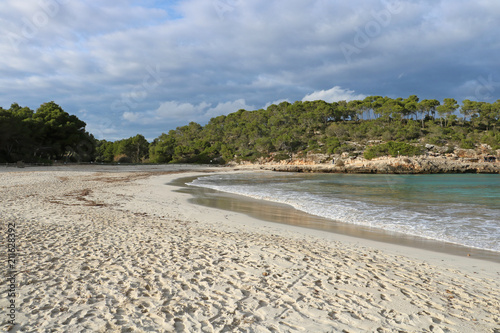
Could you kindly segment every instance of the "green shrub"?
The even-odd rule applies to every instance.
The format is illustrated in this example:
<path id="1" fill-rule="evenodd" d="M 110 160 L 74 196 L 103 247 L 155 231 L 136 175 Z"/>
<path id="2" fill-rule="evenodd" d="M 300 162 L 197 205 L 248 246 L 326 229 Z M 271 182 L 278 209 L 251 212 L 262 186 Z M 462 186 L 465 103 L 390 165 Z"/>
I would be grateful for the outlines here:
<path id="1" fill-rule="evenodd" d="M 444 146 L 447 142 L 447 140 L 439 136 L 430 136 L 426 141 L 431 144 L 438 146 Z"/>
<path id="2" fill-rule="evenodd" d="M 334 153 L 337 154 L 341 154 L 345 152 L 352 152 L 356 150 L 356 147 L 351 145 L 341 145 L 341 146 L 335 149 L 334 148 Z"/>
<path id="3" fill-rule="evenodd" d="M 273 159 L 276 162 L 278 162 L 282 160 L 286 160 L 290 158 L 290 155 L 288 153 L 282 152 L 280 152 L 276 154 Z"/>
<path id="4" fill-rule="evenodd" d="M 391 131 L 389 130 L 388 130 L 383 133 L 381 139 L 382 137 L 382 140 L 386 141 L 391 140 L 393 139 L 393 135 Z"/>
<path id="5" fill-rule="evenodd" d="M 326 140 L 327 153 L 331 154 L 335 152 L 335 149 L 339 148 L 341 145 L 340 140 L 336 137 L 331 137 Z"/>
<path id="6" fill-rule="evenodd" d="M 450 154 L 454 153 L 455 149 L 456 148 L 452 145 L 450 145 L 445 152 L 446 154 Z"/>
<path id="7" fill-rule="evenodd" d="M 36 160 L 36 163 L 48 165 L 52 165 L 53 163 L 53 161 L 48 159 L 42 158 L 40 158 Z"/>
<path id="8" fill-rule="evenodd" d="M 126 156 L 120 156 L 117 160 L 118 163 L 132 163 L 132 161 L 130 157 Z"/>
<path id="9" fill-rule="evenodd" d="M 365 159 L 370 160 L 376 158 L 378 155 L 376 151 L 370 147 L 365 151 L 363 155 Z"/>
<path id="10" fill-rule="evenodd" d="M 412 122 L 407 125 L 407 126 L 400 128 L 397 132 L 396 136 L 401 140 L 412 140 L 420 138 L 422 133 L 421 132 L 420 126 L 416 122 Z"/>
<path id="11" fill-rule="evenodd" d="M 471 139 L 462 139 L 460 143 L 460 148 L 467 149 L 474 149 L 475 147 L 474 141 Z"/>
<path id="12" fill-rule="evenodd" d="M 394 157 L 399 156 L 413 156 L 422 154 L 422 148 L 408 144 L 407 143 L 390 141 L 384 144 L 377 145 L 367 148 L 364 153 L 364 157 L 369 160 L 377 157 L 390 155 Z"/>
<path id="13" fill-rule="evenodd" d="M 310 151 L 313 151 L 319 149 L 320 147 L 318 141 L 313 139 L 311 139 L 308 141 L 308 145 L 307 149 Z"/>
<path id="14" fill-rule="evenodd" d="M 247 162 L 255 163 L 258 159 L 258 158 L 262 157 L 262 154 L 258 153 L 257 153 L 250 155 L 241 157 L 240 160 L 243 161 L 249 161 Z"/>
<path id="15" fill-rule="evenodd" d="M 500 149 L 500 133 L 496 133 L 492 131 L 488 131 L 485 135 L 482 136 L 480 141 L 483 143 L 490 145 L 494 151 L 495 150 Z"/>

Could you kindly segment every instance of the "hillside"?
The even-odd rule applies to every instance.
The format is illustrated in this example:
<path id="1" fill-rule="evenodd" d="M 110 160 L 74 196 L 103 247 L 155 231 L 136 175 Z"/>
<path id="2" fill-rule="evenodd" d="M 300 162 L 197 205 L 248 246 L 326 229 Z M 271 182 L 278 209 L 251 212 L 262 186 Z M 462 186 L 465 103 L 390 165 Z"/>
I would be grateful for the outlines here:
<path id="1" fill-rule="evenodd" d="M 84 122 L 68 114 L 53 102 L 42 104 L 36 112 L 15 103 L 8 109 L 0 108 L 0 162 L 41 162 L 156 163 L 245 164 L 243 163 L 297 165 L 342 163 L 346 165 L 367 165 L 387 156 L 402 157 L 448 158 L 458 163 L 477 163 L 487 157 L 500 157 L 500 100 L 494 103 L 478 102 L 464 100 L 460 106 L 454 99 L 444 99 L 443 104 L 436 100 L 421 100 L 414 95 L 404 99 L 373 96 L 360 100 L 329 103 L 322 101 L 283 103 L 252 111 L 243 110 L 213 118 L 204 126 L 193 122 L 162 134 L 150 143 L 140 134 L 130 138 L 113 142 L 95 139 L 91 133 L 86 132 Z M 472 172 L 464 165 L 463 172 Z"/>
<path id="2" fill-rule="evenodd" d="M 194 123 L 178 128 L 160 136 L 150 144 L 149 161 L 159 163 L 265 163 L 285 161 L 308 161 L 308 156 L 322 154 L 323 158 L 314 163 L 331 163 L 332 159 L 360 158 L 369 159 L 390 155 L 395 156 L 442 155 L 457 152 L 461 149 L 477 150 L 477 154 L 469 151 L 470 158 L 480 158 L 490 155 L 497 155 L 500 148 L 500 134 L 498 130 L 500 101 L 493 104 L 465 101 L 460 110 L 464 117 L 459 118 L 455 113 L 459 108 L 457 103 L 448 101 L 442 106 L 437 101 L 430 103 L 426 100 L 419 102 L 415 95 L 406 100 L 370 97 L 362 101 L 327 103 L 323 101 L 286 103 L 270 106 L 265 110 L 248 111 L 242 110 L 228 115 L 214 118 L 205 126 Z"/>

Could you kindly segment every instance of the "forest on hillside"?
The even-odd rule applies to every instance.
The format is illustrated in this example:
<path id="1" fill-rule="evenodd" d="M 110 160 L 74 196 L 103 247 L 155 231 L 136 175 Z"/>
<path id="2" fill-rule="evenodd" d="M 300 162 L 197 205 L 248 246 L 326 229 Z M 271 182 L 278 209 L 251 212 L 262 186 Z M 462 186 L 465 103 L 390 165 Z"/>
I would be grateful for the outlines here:
<path id="1" fill-rule="evenodd" d="M 413 95 L 405 99 L 374 96 L 359 100 L 328 103 L 324 101 L 285 102 L 255 111 L 242 110 L 213 118 L 204 126 L 193 122 L 169 131 L 149 143 L 141 133 L 131 138 L 115 141 L 97 140 L 85 130 L 86 124 L 75 116 L 69 115 L 53 102 L 42 104 L 36 112 L 13 103 L 10 109 L 0 108 L 0 162 L 12 162 L 22 160 L 28 162 L 50 162 L 55 160 L 71 162 L 134 163 L 215 163 L 222 164 L 232 161 L 256 161 L 260 158 L 287 159 L 293 154 L 322 153 L 328 154 L 355 153 L 362 147 L 370 146 L 371 158 L 388 152 L 388 148 L 397 149 L 408 155 L 419 154 L 419 147 L 425 144 L 448 146 L 451 152 L 455 147 L 472 149 L 481 144 L 488 144 L 493 150 L 500 149 L 500 100 L 492 103 L 464 100 L 461 105 L 454 99 L 446 98 L 442 103 L 437 100 L 421 100 Z"/>

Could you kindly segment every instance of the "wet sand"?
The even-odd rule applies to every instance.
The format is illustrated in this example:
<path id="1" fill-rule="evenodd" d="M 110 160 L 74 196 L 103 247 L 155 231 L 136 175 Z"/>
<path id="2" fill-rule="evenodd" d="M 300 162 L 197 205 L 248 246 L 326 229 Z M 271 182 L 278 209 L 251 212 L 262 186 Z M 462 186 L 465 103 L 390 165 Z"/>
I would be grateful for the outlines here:
<path id="1" fill-rule="evenodd" d="M 381 229 L 357 225 L 353 225 L 308 214 L 288 205 L 250 198 L 245 196 L 222 192 L 206 188 L 185 185 L 199 177 L 182 177 L 173 181 L 170 185 L 181 187 L 180 192 L 194 195 L 190 202 L 209 207 L 242 213 L 261 220 L 324 231 L 368 240 L 416 248 L 460 256 L 465 256 L 500 263 L 500 254 L 496 252 L 458 245 L 395 232 L 386 231 Z"/>

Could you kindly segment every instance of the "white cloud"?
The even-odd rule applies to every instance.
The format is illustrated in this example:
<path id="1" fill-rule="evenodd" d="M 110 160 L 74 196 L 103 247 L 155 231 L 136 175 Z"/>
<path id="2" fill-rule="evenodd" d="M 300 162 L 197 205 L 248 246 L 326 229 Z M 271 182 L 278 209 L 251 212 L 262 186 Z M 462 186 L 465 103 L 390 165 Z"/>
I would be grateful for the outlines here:
<path id="1" fill-rule="evenodd" d="M 51 100 L 64 102 L 67 111 L 74 114 L 83 109 L 88 110 L 83 121 L 104 116 L 117 125 L 123 136 L 149 131 L 157 134 L 190 121 L 205 122 L 211 117 L 236 111 L 241 108 L 252 110 L 269 102 L 322 99 L 327 101 L 361 99 L 363 93 L 401 97 L 416 94 L 424 98 L 454 98 L 460 100 L 475 93 L 476 87 L 471 84 L 459 87 L 464 81 L 492 75 L 495 81 L 500 80 L 500 67 L 498 63 L 498 32 L 500 28 L 500 2 L 489 0 L 470 1 L 466 0 L 363 1 L 317 0 L 252 0 L 180 0 L 176 1 L 134 0 L 71 1 L 67 0 L 3 0 L 0 16 L 0 105 L 9 105 L 13 102 L 32 107 Z M 161 83 L 137 98 L 132 108 L 125 104 L 118 113 L 113 107 L 115 101 L 130 97 L 135 88 L 142 86 L 149 66 L 160 69 Z M 344 42 L 359 48 L 348 64 L 340 46 Z M 402 9 L 389 17 L 379 14 L 388 6 L 383 3 L 400 3 Z M 372 29 L 366 46 L 356 39 L 358 31 L 366 32 L 367 26 Z M 23 41 L 15 51 L 9 38 L 13 34 L 21 35 Z M 45 8 L 39 3 L 57 3 L 59 7 Z"/>
<path id="2" fill-rule="evenodd" d="M 204 115 L 204 117 L 209 117 L 211 118 L 216 117 L 222 115 L 227 115 L 231 113 L 235 112 L 241 109 L 249 110 L 254 110 L 254 107 L 252 106 L 247 105 L 244 99 L 238 99 L 238 100 L 231 102 L 220 103 L 216 106 L 212 108 L 209 108 Z"/>
<path id="3" fill-rule="evenodd" d="M 156 124 L 167 124 L 172 121 L 177 122 L 181 121 L 185 124 L 192 121 L 203 124 L 209 121 L 211 118 L 235 112 L 241 109 L 250 110 L 254 110 L 254 106 L 247 105 L 244 99 L 234 100 L 236 101 L 222 102 L 214 106 L 206 102 L 202 102 L 198 104 L 186 103 L 182 103 L 178 101 L 168 101 L 164 102 L 155 110 L 144 112 L 124 112 L 122 116 L 124 120 L 132 123 L 136 123 L 145 125 Z"/>
<path id="4" fill-rule="evenodd" d="M 264 109 L 267 109 L 269 106 L 274 105 L 278 105 L 283 102 L 286 102 L 290 103 L 291 102 L 287 99 L 279 99 L 281 100 L 277 100 L 273 102 L 268 102 L 264 107 Z"/>
<path id="5" fill-rule="evenodd" d="M 94 137 L 100 140 L 104 139 L 109 140 L 118 140 L 122 138 L 120 131 L 115 124 L 111 123 L 109 120 L 95 119 L 91 116 L 92 120 L 86 121 L 87 127 L 86 125 L 86 130 L 94 135 Z"/>
<path id="6" fill-rule="evenodd" d="M 358 100 L 362 100 L 367 96 L 362 94 L 357 94 L 352 90 L 344 89 L 338 86 L 336 86 L 328 90 L 316 91 L 310 94 L 305 96 L 301 101 L 308 101 L 323 100 L 330 103 L 345 100 L 345 101 Z"/>
<path id="7" fill-rule="evenodd" d="M 159 121 L 167 119 L 183 119 L 187 120 L 194 119 L 198 118 L 200 115 L 205 113 L 210 104 L 203 102 L 197 105 L 189 103 L 183 103 L 176 101 L 168 101 L 162 103 L 158 109 L 153 112 L 155 119 Z"/>
<path id="8" fill-rule="evenodd" d="M 142 114 L 140 113 L 128 112 L 128 111 L 123 113 L 123 119 L 129 122 L 134 123 L 138 123 L 147 124 L 152 123 L 153 120 L 152 119 L 150 120 L 144 119 Z"/>

